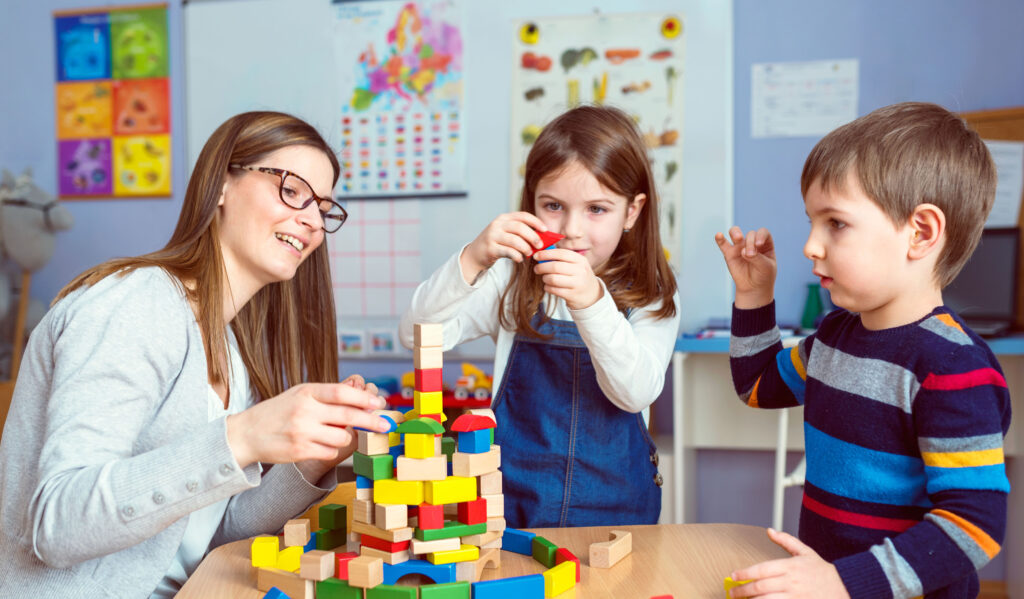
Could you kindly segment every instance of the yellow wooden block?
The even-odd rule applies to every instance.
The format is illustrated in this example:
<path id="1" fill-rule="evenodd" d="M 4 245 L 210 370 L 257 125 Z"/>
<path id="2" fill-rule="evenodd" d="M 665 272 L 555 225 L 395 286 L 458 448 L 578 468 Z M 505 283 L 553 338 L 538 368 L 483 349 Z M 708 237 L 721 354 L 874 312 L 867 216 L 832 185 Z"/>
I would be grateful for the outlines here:
<path id="1" fill-rule="evenodd" d="M 448 551 L 440 551 L 431 553 L 427 555 L 427 560 L 436 565 L 477 560 L 479 557 L 479 547 L 462 544 L 459 549 Z"/>
<path id="2" fill-rule="evenodd" d="M 401 434 L 397 432 L 387 433 L 388 439 L 388 443 L 389 447 L 393 447 L 402 444 Z"/>
<path id="3" fill-rule="evenodd" d="M 443 411 L 443 399 L 441 391 L 427 392 L 414 391 L 414 408 L 419 415 L 438 414 Z"/>
<path id="4" fill-rule="evenodd" d="M 430 481 L 423 483 L 425 501 L 433 505 L 450 504 L 476 500 L 477 496 L 476 491 L 476 479 L 472 477 L 451 476 L 441 481 Z"/>
<path id="5" fill-rule="evenodd" d="M 416 505 L 424 502 L 424 483 L 420 481 L 399 481 L 395 479 L 374 480 L 373 502 L 378 503 Z"/>
<path id="6" fill-rule="evenodd" d="M 279 548 L 279 539 L 275 536 L 261 536 L 253 539 L 251 546 L 251 561 L 253 567 L 264 567 L 275 568 L 276 566 Z"/>
<path id="7" fill-rule="evenodd" d="M 543 573 L 546 598 L 554 597 L 575 586 L 576 578 L 576 563 L 570 560 L 557 565 L 549 569 Z"/>
<path id="8" fill-rule="evenodd" d="M 408 433 L 405 436 L 404 456 L 418 459 L 431 458 L 435 456 L 435 435 L 430 434 Z"/>
<path id="9" fill-rule="evenodd" d="M 276 568 L 282 570 L 293 572 L 297 572 L 300 570 L 301 558 L 304 552 L 302 546 L 297 545 L 288 547 L 278 552 Z"/>
<path id="10" fill-rule="evenodd" d="M 421 481 L 442 480 L 447 477 L 447 460 L 445 455 L 438 455 L 433 457 L 423 458 L 414 458 L 400 455 L 397 459 L 397 480 L 402 481 L 412 480 Z"/>

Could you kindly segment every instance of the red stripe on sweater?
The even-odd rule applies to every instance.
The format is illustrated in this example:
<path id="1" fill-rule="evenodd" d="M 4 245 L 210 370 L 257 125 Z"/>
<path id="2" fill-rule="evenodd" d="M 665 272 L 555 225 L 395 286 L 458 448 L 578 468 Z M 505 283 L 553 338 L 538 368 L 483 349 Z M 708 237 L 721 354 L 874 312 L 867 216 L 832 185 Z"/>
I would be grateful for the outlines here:
<path id="1" fill-rule="evenodd" d="M 918 521 L 860 514 L 827 506 L 804 494 L 803 499 L 803 506 L 814 513 L 831 520 L 864 528 L 902 532 L 916 525 Z"/>
<path id="2" fill-rule="evenodd" d="M 1007 387 L 1006 381 L 998 371 L 992 368 L 984 368 L 962 373 L 939 375 L 930 372 L 922 384 L 924 389 L 947 391 L 958 390 L 987 385 L 993 385 L 1003 387 Z"/>

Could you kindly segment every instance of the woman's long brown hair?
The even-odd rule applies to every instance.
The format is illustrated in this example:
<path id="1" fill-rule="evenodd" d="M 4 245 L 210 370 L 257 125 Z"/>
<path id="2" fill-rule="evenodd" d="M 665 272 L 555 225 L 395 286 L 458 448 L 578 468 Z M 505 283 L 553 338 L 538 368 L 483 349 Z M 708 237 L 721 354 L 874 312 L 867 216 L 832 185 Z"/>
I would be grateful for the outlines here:
<path id="1" fill-rule="evenodd" d="M 527 158 L 520 210 L 536 214 L 535 196 L 538 183 L 548 176 L 556 175 L 574 162 L 578 162 L 606 188 L 632 201 L 639 194 L 646 194 L 646 203 L 632 229 L 623 235 L 617 247 L 598 276 L 603 280 L 620 311 L 646 306 L 660 300 L 662 307 L 653 313 L 658 319 L 675 316 L 676 308 L 673 298 L 676 290 L 676 282 L 662 249 L 658 217 L 659 202 L 644 142 L 633 121 L 618 108 L 597 106 L 580 106 L 561 115 L 545 127 L 535 142 Z M 514 266 L 510 284 L 502 294 L 499 318 L 502 326 L 530 336 L 542 337 L 530 324 L 544 296 L 542 279 L 533 273 L 533 262 L 528 260 Z"/>
<path id="2" fill-rule="evenodd" d="M 136 257 L 114 259 L 83 272 L 60 291 L 54 303 L 81 286 L 89 286 L 112 274 L 124 275 L 140 267 L 159 266 L 177 279 L 195 308 L 203 340 L 210 383 L 217 384 L 227 381 L 226 364 L 218 357 L 226 355 L 228 341 L 222 304 L 227 282 L 218 234 L 220 223 L 218 203 L 230 164 L 251 165 L 285 146 L 306 145 L 322 151 L 331 162 L 335 184 L 341 171 L 334 153 L 315 129 L 294 116 L 275 112 L 247 112 L 228 119 L 212 134 L 200 153 L 186 190 L 182 210 L 172 238 L 162 250 Z M 299 266 L 293 279 L 266 285 L 253 296 L 231 322 L 253 390 L 259 400 L 272 397 L 302 381 L 331 382 L 338 381 L 338 351 L 335 310 L 327 247 L 324 242 Z"/>

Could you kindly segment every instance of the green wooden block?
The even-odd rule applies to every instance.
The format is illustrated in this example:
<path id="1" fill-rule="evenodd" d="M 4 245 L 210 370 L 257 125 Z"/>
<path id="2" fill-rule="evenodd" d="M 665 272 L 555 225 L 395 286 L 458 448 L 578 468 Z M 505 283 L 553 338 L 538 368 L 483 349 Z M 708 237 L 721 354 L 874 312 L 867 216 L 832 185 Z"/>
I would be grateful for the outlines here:
<path id="1" fill-rule="evenodd" d="M 344 527 L 340 529 L 330 529 L 322 528 L 317 531 L 316 538 L 316 547 L 318 550 L 329 551 L 339 547 L 344 547 L 347 542 L 347 531 Z"/>
<path id="2" fill-rule="evenodd" d="M 495 428 L 491 428 L 489 429 L 490 433 L 490 440 L 492 445 L 494 445 L 494 442 Z"/>
<path id="3" fill-rule="evenodd" d="M 468 525 L 455 521 L 445 521 L 443 529 L 430 529 L 426 530 L 418 528 L 415 530 L 415 534 L 418 539 L 426 541 L 451 538 L 478 534 L 482 534 L 486 532 L 486 523 L 482 523 L 473 525 Z"/>
<path id="4" fill-rule="evenodd" d="M 369 456 L 358 452 L 353 453 L 353 467 L 355 474 L 363 476 L 372 480 L 390 479 L 393 478 L 393 456 L 389 454 L 385 454 Z"/>
<path id="5" fill-rule="evenodd" d="M 374 587 L 366 589 L 365 599 L 417 599 L 417 587 L 380 584 Z"/>
<path id="6" fill-rule="evenodd" d="M 471 584 L 468 582 L 457 582 L 451 583 L 425 585 L 420 587 L 420 599 L 471 599 Z"/>
<path id="7" fill-rule="evenodd" d="M 556 566 L 555 560 L 558 547 L 545 538 L 536 535 L 532 540 L 532 555 L 533 559 L 548 568 Z"/>
<path id="8" fill-rule="evenodd" d="M 448 461 L 451 462 L 453 454 L 456 450 L 456 440 L 451 437 L 442 437 L 442 441 L 441 445 L 442 453 L 446 455 Z"/>
<path id="9" fill-rule="evenodd" d="M 343 529 L 347 527 L 347 514 L 345 505 L 337 504 L 328 504 L 319 507 L 318 514 L 320 527 L 328 529 Z"/>
<path id="10" fill-rule="evenodd" d="M 350 586 L 346 581 L 335 578 L 329 578 L 323 581 L 319 581 L 315 583 L 315 594 L 318 599 L 363 599 L 363 589 Z"/>

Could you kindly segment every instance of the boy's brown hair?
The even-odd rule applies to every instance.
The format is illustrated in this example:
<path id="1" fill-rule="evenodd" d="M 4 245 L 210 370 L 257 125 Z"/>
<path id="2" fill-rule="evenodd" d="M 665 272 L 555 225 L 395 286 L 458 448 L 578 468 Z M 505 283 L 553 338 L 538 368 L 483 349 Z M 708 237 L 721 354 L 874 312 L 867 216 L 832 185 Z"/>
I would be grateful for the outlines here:
<path id="1" fill-rule="evenodd" d="M 856 177 L 865 194 L 875 202 L 898 227 L 904 225 L 918 205 L 929 202 L 941 209 L 946 217 L 946 244 L 936 264 L 936 279 L 941 289 L 952 282 L 974 250 L 994 201 L 997 177 L 995 167 L 987 148 L 979 136 L 962 118 L 936 104 L 907 102 L 883 107 L 836 129 L 824 137 L 812 150 L 805 163 L 801 178 L 801 191 L 805 197 L 811 185 L 817 181 L 823 189 L 843 189 L 850 173 Z"/>

